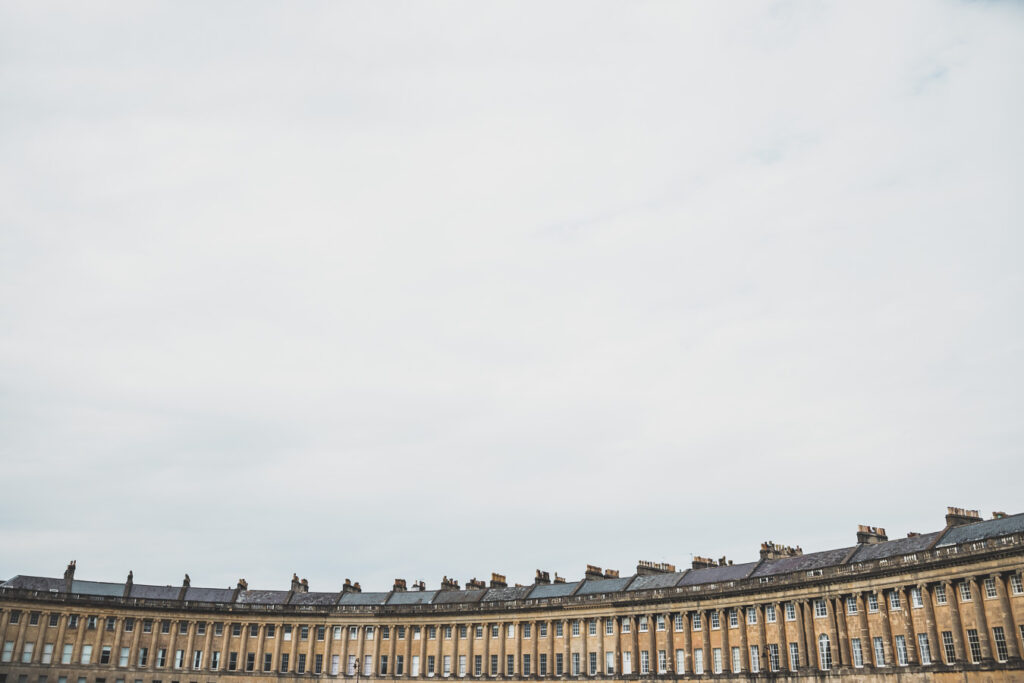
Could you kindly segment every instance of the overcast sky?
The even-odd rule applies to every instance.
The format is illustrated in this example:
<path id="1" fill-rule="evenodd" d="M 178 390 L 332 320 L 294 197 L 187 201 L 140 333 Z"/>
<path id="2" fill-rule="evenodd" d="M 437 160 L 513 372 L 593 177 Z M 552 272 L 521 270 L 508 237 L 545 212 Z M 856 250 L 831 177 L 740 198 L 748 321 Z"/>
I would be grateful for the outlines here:
<path id="1" fill-rule="evenodd" d="M 853 544 L 858 522 L 885 526 L 892 536 L 941 528 L 946 505 L 1021 513 L 1024 433 L 1024 4 L 995 2 L 801 3 L 457 3 L 55 3 L 29 1 L 0 4 L 0 579 L 19 574 L 60 576 L 68 560 L 78 559 L 78 578 L 178 585 L 187 571 L 196 585 L 286 588 L 294 570 L 317 590 L 337 590 L 347 576 L 369 590 L 388 590 L 393 579 L 488 578 L 492 570 L 529 584 L 536 567 L 579 579 L 587 562 L 631 573 L 640 558 L 689 566 L 693 554 L 752 561 L 764 539 L 819 550 Z"/>

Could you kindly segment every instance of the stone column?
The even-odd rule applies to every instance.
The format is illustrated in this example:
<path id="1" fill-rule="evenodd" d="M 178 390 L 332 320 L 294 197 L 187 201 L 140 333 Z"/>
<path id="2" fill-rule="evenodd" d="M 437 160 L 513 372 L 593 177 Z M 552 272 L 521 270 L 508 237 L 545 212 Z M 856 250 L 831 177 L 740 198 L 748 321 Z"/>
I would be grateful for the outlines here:
<path id="1" fill-rule="evenodd" d="M 621 621 L 617 618 L 613 617 L 614 625 L 614 643 L 615 651 L 613 658 L 616 668 L 615 675 L 620 676 L 623 674 L 621 660 Z"/>
<path id="2" fill-rule="evenodd" d="M 993 660 L 989 637 L 989 630 L 987 617 L 984 607 L 984 592 L 977 577 L 970 577 L 970 583 L 971 587 L 981 652 L 981 658 L 982 662 L 987 662 Z"/>
<path id="3" fill-rule="evenodd" d="M 807 623 L 808 618 L 806 601 L 793 601 L 796 612 L 798 631 L 798 642 L 800 667 L 805 669 L 809 667 L 809 652 L 807 632 Z"/>
<path id="4" fill-rule="evenodd" d="M 942 644 L 939 638 L 933 602 L 932 592 L 928 583 L 922 583 L 918 585 L 921 594 L 925 612 L 926 632 L 928 636 L 931 659 L 933 663 L 942 662 Z"/>
<path id="5" fill-rule="evenodd" d="M 167 648 L 169 664 L 168 669 L 174 671 L 177 638 L 179 629 L 179 620 L 171 620 L 170 625 L 170 635 Z M 241 655 L 241 659 L 240 668 L 244 670 L 244 655 Z M 94 655 L 98 648 L 94 648 Z"/>
<path id="6" fill-rule="evenodd" d="M 663 615 L 666 626 L 666 640 L 667 672 L 675 672 L 676 665 L 675 656 L 675 627 L 673 614 L 670 612 Z"/>
<path id="7" fill-rule="evenodd" d="M 380 674 L 380 654 L 382 646 L 381 640 L 382 638 L 382 631 L 379 623 L 377 623 L 374 628 L 374 636 L 373 657 L 371 667 L 371 676 L 377 678 Z M 457 633 L 452 634 L 457 636 Z"/>
<path id="8" fill-rule="evenodd" d="M 490 628 L 490 624 L 484 622 L 483 627 L 483 645 L 481 676 L 485 677 L 490 676 L 490 664 L 489 660 L 490 656 L 490 643 L 491 637 Z"/>
<path id="9" fill-rule="evenodd" d="M 690 620 L 690 616 L 688 612 L 682 612 L 683 629 L 681 632 L 682 648 L 684 652 L 684 664 L 683 671 L 677 671 L 675 675 L 679 676 L 685 673 L 692 674 L 692 633 Z"/>
<path id="10" fill-rule="evenodd" d="M 365 641 L 366 631 L 365 626 L 357 626 L 357 633 L 356 658 L 356 675 L 361 677 L 363 670 L 363 660 L 365 648 Z M 425 633 L 422 635 L 425 637 Z"/>
<path id="11" fill-rule="evenodd" d="M 45 638 L 44 637 L 48 628 L 48 614 L 44 612 L 40 612 L 39 621 L 36 640 L 34 646 L 32 660 L 38 662 L 42 663 L 42 651 Z M 115 654 L 119 656 L 118 644 L 119 642 L 121 618 L 117 618 L 115 622 L 115 641 L 112 650 L 112 665 L 116 667 L 118 665 L 118 661 L 114 659 Z"/>
<path id="12" fill-rule="evenodd" d="M 883 628 L 883 650 L 885 657 L 887 666 L 896 666 L 893 650 L 893 641 L 889 608 L 889 599 L 884 590 L 879 592 L 879 610 Z"/>
<path id="13" fill-rule="evenodd" d="M 658 665 L 657 656 L 658 652 L 657 641 L 657 615 L 653 613 L 647 615 L 649 627 L 649 659 L 650 675 L 657 675 L 658 669 Z"/>
<path id="14" fill-rule="evenodd" d="M 436 662 L 438 676 L 444 678 L 444 653 L 445 629 L 450 627 L 452 635 L 453 647 L 457 641 L 457 631 L 454 625 L 439 624 L 437 627 L 438 631 Z M 452 670 L 457 666 L 457 659 L 452 659 Z"/>
<path id="15" fill-rule="evenodd" d="M 206 621 L 206 629 L 203 641 L 203 665 L 202 669 L 209 672 L 211 669 L 212 654 L 211 650 L 212 638 L 212 624 Z M 134 640 L 133 642 L 133 650 L 134 648 Z"/>
<path id="16" fill-rule="evenodd" d="M 539 678 L 539 639 L 540 641 L 539 627 L 540 621 L 535 620 L 531 622 L 531 637 L 532 641 L 531 646 L 531 676 L 535 678 Z"/>
<path id="17" fill-rule="evenodd" d="M 768 650 L 767 629 L 765 609 L 764 604 L 759 604 L 755 606 L 758 621 L 759 651 L 759 672 L 767 671 L 770 669 L 768 657 Z"/>
<path id="18" fill-rule="evenodd" d="M 730 610 L 733 608 L 720 609 L 721 648 L 723 656 L 723 672 L 731 672 L 732 668 L 730 636 Z"/>
<path id="19" fill-rule="evenodd" d="M 1005 630 L 1008 655 L 1008 661 L 1017 661 L 1020 657 L 1017 642 L 1018 633 L 1013 620 L 1013 615 L 1009 597 L 1010 589 L 1009 584 L 1010 574 L 993 574 L 991 578 L 995 581 L 1000 607 L 999 621 Z"/>
<path id="20" fill-rule="evenodd" d="M 828 598 L 824 598 L 826 605 L 826 628 L 829 639 L 832 662 L 832 668 L 839 667 L 843 665 L 838 627 L 839 614 L 835 608 L 835 600 Z"/>
<path id="21" fill-rule="evenodd" d="M 342 625 L 342 637 L 340 659 L 339 674 L 342 676 L 348 676 L 348 657 L 350 644 L 349 625 Z M 395 627 L 392 636 L 392 642 L 397 639 L 397 627 Z M 411 637 L 411 632 L 407 632 L 406 641 Z M 395 663 L 393 660 L 391 665 L 393 668 Z M 394 667 L 391 671 L 394 672 Z"/>
<path id="22" fill-rule="evenodd" d="M 776 626 L 778 634 L 780 653 L 779 669 L 782 671 L 790 671 L 789 641 L 786 626 L 784 602 L 774 602 L 776 613 Z"/>
<path id="23" fill-rule="evenodd" d="M 738 613 L 739 640 L 741 668 L 742 671 L 748 671 L 752 668 L 750 662 L 749 641 L 747 631 L 749 621 L 747 612 L 748 606 L 741 606 L 737 607 Z"/>
<path id="24" fill-rule="evenodd" d="M 83 642 L 85 638 L 85 633 L 87 626 L 87 619 L 86 615 L 78 615 L 79 617 L 75 635 L 75 640 L 72 652 L 72 664 L 78 664 L 80 661 Z M 155 644 L 156 636 L 157 629 L 153 629 L 153 638 Z M 151 648 L 151 654 L 155 657 L 155 648 Z"/>
<path id="25" fill-rule="evenodd" d="M 958 588 L 952 581 L 947 580 L 942 582 L 946 590 L 947 602 L 950 611 L 954 644 L 955 657 L 958 661 L 962 662 L 967 660 L 964 644 L 964 631 L 960 614 L 959 605 L 960 598 Z"/>
<path id="26" fill-rule="evenodd" d="M 917 654 L 916 634 L 913 622 L 912 612 L 913 608 L 911 590 L 909 586 L 904 586 L 898 589 L 903 605 L 903 614 L 904 630 L 906 641 L 908 664 L 913 667 L 918 664 L 920 660 Z"/>
<path id="27" fill-rule="evenodd" d="M 306 654 L 307 661 L 306 662 L 306 669 L 308 673 L 314 670 L 314 660 L 313 653 L 316 640 L 316 625 L 310 625 L 309 633 L 309 637 L 307 641 Z"/>
<path id="28" fill-rule="evenodd" d="M 564 666 L 563 671 L 564 675 L 571 675 L 571 634 L 570 625 L 568 620 L 564 620 L 563 624 L 564 644 Z M 634 635 L 634 643 L 636 643 L 636 639 Z"/>
<path id="29" fill-rule="evenodd" d="M 54 665 L 59 665 L 63 649 L 64 641 L 66 633 L 66 626 L 67 620 L 65 615 L 60 614 L 58 618 L 58 623 L 53 662 Z M 137 664 L 137 654 L 133 643 L 133 651 L 130 655 L 130 665 L 134 668 Z M 136 638 L 141 628 L 141 624 L 137 622 L 135 633 Z M 1 618 L 6 625 L 8 619 L 5 613 Z M 0 634 L 0 642 L 4 639 Z"/>
<path id="30" fill-rule="evenodd" d="M 713 663 L 711 639 L 711 620 L 710 618 L 711 610 L 705 608 L 702 615 L 702 640 L 704 655 L 703 654 L 705 672 L 713 671 Z"/>
<path id="31" fill-rule="evenodd" d="M 224 622 L 222 628 L 221 661 L 219 665 L 219 670 L 226 670 L 229 658 L 231 624 Z M 155 643 L 155 637 L 150 645 L 150 657 L 154 656 L 153 644 Z"/>
<path id="32" fill-rule="evenodd" d="M 837 631 L 838 644 L 837 651 L 839 658 L 838 666 L 851 666 L 852 660 L 850 649 L 850 639 L 848 633 L 846 602 L 843 594 L 834 599 L 834 620 Z"/>
<path id="33" fill-rule="evenodd" d="M 856 596 L 858 615 L 858 631 L 861 642 L 861 650 L 864 665 L 874 668 L 876 664 L 874 659 L 873 648 L 873 644 L 871 640 L 867 610 L 867 602 L 865 596 L 865 592 L 861 590 Z"/>

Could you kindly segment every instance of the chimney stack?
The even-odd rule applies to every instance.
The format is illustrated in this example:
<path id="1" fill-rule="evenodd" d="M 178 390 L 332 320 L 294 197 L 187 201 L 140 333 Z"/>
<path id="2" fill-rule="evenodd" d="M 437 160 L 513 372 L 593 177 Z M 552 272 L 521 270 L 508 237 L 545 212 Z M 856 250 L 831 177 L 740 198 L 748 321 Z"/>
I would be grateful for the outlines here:
<path id="1" fill-rule="evenodd" d="M 484 589 L 487 587 L 485 582 L 481 580 L 477 580 L 474 576 L 474 578 L 466 582 L 466 586 L 467 590 L 477 590 Z"/>
<path id="2" fill-rule="evenodd" d="M 247 581 L 243 578 L 239 578 L 237 586 L 237 590 L 242 591 L 248 590 L 248 586 Z"/>
<path id="3" fill-rule="evenodd" d="M 980 521 L 982 521 L 978 510 L 971 510 L 955 507 L 947 507 L 946 522 L 947 526 L 951 527 L 960 526 Z"/>
<path id="4" fill-rule="evenodd" d="M 133 585 L 133 572 L 130 570 L 128 574 L 123 593 L 123 598 L 127 598 L 130 596 Z"/>
<path id="5" fill-rule="evenodd" d="M 490 588 L 507 588 L 506 576 L 500 574 L 492 572 L 490 584 Z"/>
<path id="6" fill-rule="evenodd" d="M 1007 515 L 1005 512 L 1001 511 L 994 511 L 992 514 L 992 518 L 995 519 L 1002 519 L 1006 517 Z"/>
<path id="7" fill-rule="evenodd" d="M 68 565 L 64 573 L 65 592 L 70 594 L 72 591 L 74 576 L 76 568 L 76 561 L 72 560 Z"/>
<path id="8" fill-rule="evenodd" d="M 701 569 L 713 567 L 715 566 L 715 561 L 710 558 L 703 557 L 699 556 L 695 556 L 692 561 L 692 568 L 696 570 L 697 569 Z"/>
<path id="9" fill-rule="evenodd" d="M 418 591 L 425 591 L 425 582 L 421 580 L 413 583 L 413 587 Z"/>
<path id="10" fill-rule="evenodd" d="M 308 580 L 304 577 L 300 582 L 300 591 L 303 593 L 308 593 L 309 587 Z"/>
<path id="11" fill-rule="evenodd" d="M 406 580 L 399 578 L 394 579 L 393 591 L 398 592 L 405 592 L 407 588 Z"/>
<path id="12" fill-rule="evenodd" d="M 539 585 L 544 584 L 550 584 L 551 582 L 549 572 L 538 569 L 536 571 L 535 584 Z"/>
<path id="13" fill-rule="evenodd" d="M 441 583 L 441 590 L 459 590 L 460 587 L 458 582 L 455 579 L 444 576 Z"/>
<path id="14" fill-rule="evenodd" d="M 864 525 L 858 525 L 857 538 L 857 543 L 862 544 L 874 544 L 884 542 L 888 540 L 885 529 L 881 527 L 875 527 Z"/>
<path id="15" fill-rule="evenodd" d="M 637 567 L 637 575 L 646 575 L 668 573 L 675 572 L 675 566 L 667 563 L 658 563 L 650 561 L 639 561 Z"/>
<path id="16" fill-rule="evenodd" d="M 300 588 L 300 582 L 298 577 L 296 573 L 293 573 L 293 576 L 291 580 L 290 589 L 293 593 L 299 592 Z"/>
<path id="17" fill-rule="evenodd" d="M 559 576 L 557 572 L 556 571 L 553 581 L 553 583 L 558 584 L 562 584 L 566 583 L 566 579 L 563 577 Z"/>
<path id="18" fill-rule="evenodd" d="M 603 578 L 603 572 L 602 568 L 594 565 L 587 564 L 585 571 L 585 578 L 598 580 Z"/>
<path id="19" fill-rule="evenodd" d="M 611 569 L 604 569 L 604 578 L 619 578 L 619 570 Z"/>
<path id="20" fill-rule="evenodd" d="M 358 592 L 353 584 L 349 578 L 346 578 L 342 587 L 342 593 Z"/>
<path id="21" fill-rule="evenodd" d="M 770 541 L 766 541 L 761 544 L 760 553 L 761 560 L 770 560 L 798 556 L 802 555 L 802 550 L 799 546 L 793 547 L 780 545 Z"/>

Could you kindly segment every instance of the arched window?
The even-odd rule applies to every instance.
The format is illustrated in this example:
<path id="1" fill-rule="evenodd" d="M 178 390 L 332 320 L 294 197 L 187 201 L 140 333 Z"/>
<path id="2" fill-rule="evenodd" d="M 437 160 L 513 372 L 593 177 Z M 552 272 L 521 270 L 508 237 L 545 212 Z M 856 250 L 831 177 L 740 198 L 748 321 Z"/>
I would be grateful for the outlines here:
<path id="1" fill-rule="evenodd" d="M 818 644 L 819 646 L 819 662 L 821 670 L 830 670 L 832 665 L 832 658 L 829 638 L 827 634 L 822 634 L 819 638 Z"/>

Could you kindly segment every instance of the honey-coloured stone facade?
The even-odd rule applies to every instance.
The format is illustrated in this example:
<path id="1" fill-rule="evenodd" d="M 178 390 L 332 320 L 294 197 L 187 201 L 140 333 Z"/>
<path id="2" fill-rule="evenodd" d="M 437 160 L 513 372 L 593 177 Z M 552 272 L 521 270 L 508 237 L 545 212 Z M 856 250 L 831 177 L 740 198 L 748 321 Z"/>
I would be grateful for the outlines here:
<path id="1" fill-rule="evenodd" d="M 489 584 L 472 579 L 464 589 L 445 576 L 438 591 L 397 579 L 391 592 L 365 592 L 347 579 L 339 592 L 311 593 L 307 582 L 294 576 L 289 591 L 251 590 L 243 579 L 234 589 L 193 588 L 187 574 L 181 587 L 136 584 L 131 573 L 124 583 L 81 581 L 72 562 L 62 578 L 18 576 L 0 585 L 0 683 L 209 683 L 245 680 L 265 682 L 314 678 L 393 681 L 429 679 L 663 681 L 718 679 L 764 681 L 846 680 L 851 681 L 1024 682 L 1024 515 L 997 514 L 985 521 L 974 511 L 950 508 L 942 530 L 890 541 L 882 528 L 861 526 L 851 547 L 806 554 L 799 548 L 764 542 L 757 561 L 740 564 L 698 556 L 685 571 L 663 563 L 641 562 L 631 577 L 587 564 L 584 579 L 572 583 L 539 570 L 533 584 L 508 586 L 504 576 L 494 573 Z"/>

